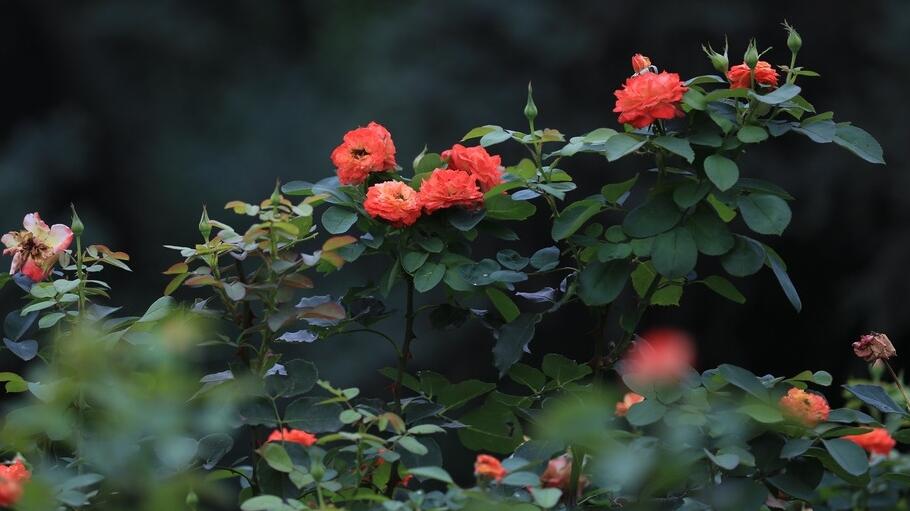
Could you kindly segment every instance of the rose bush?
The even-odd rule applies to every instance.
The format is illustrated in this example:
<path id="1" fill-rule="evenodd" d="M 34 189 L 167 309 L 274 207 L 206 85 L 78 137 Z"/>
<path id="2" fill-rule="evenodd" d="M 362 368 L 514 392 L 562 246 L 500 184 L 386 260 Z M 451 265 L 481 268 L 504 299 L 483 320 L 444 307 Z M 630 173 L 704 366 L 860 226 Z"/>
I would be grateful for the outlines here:
<path id="1" fill-rule="evenodd" d="M 129 256 L 99 244 L 82 247 L 85 227 L 73 209 L 71 225 L 47 226 L 36 212 L 25 217 L 24 228 L 2 237 L 13 266 L 1 283 L 13 282 L 26 292 L 24 307 L 5 316 L 4 347 L 27 367 L 0 373 L 6 394 L 17 394 L 5 413 L 0 444 L 0 506 L 22 508 L 320 510 L 653 509 L 902 509 L 910 505 L 910 460 L 897 446 L 910 440 L 904 384 L 891 365 L 898 353 L 885 334 L 869 333 L 852 344 L 855 355 L 870 364 L 871 380 L 847 382 L 847 407 L 832 409 L 821 390 L 834 382 L 821 369 L 778 378 L 727 364 L 697 372 L 697 343 L 684 333 L 664 328 L 639 333 L 639 323 L 651 307 L 678 305 L 687 286 L 702 285 L 735 302 L 747 302 L 732 281 L 769 268 L 797 312 L 802 304 L 782 256 L 767 243 L 791 222 L 790 195 L 778 185 L 747 176 L 745 156 L 765 142 L 793 133 L 817 143 L 835 143 L 870 163 L 884 164 L 881 148 L 866 131 L 815 110 L 796 81 L 818 75 L 796 64 L 802 40 L 788 24 L 789 65 L 777 65 L 751 41 L 740 64 L 729 67 L 728 51 L 704 50 L 718 73 L 683 79 L 639 53 L 632 57 L 632 74 L 614 94 L 617 125 L 571 137 L 536 125 L 540 112 L 528 87 L 525 131 L 490 125 L 474 128 L 447 150 L 422 152 L 403 168 L 390 130 L 375 122 L 350 130 L 329 156 L 336 173 L 314 183 L 299 181 L 278 185 L 264 201 L 227 203 L 240 230 L 202 210 L 198 244 L 178 247 L 162 296 L 138 317 L 101 303 L 111 295 L 98 274 L 109 265 L 127 271 Z M 445 375 L 414 368 L 411 353 L 420 314 L 437 330 L 477 321 L 490 330 L 499 382 L 453 381 Z M 355 334 L 373 336 L 394 351 L 397 365 L 377 369 L 390 380 L 389 392 L 322 380 L 315 364 L 295 356 L 312 343 Z M 586 307 L 593 315 L 590 360 L 582 363 L 548 352 L 539 368 L 521 362 L 534 341 L 536 325 L 562 307 Z M 573 156 L 583 153 L 599 155 L 609 163 L 628 156 L 647 158 L 646 169 L 586 193 L 577 190 L 570 171 Z M 506 243 L 517 239 L 514 223 L 532 219 L 550 229 L 552 244 L 525 255 L 507 247 L 486 258 L 472 251 L 479 236 Z M 316 290 L 336 272 L 361 258 L 382 269 L 374 279 L 333 298 Z M 448 473 L 438 439 L 451 434 L 476 456 L 473 481 Z M 506 164 L 493 147 L 506 141 L 521 146 L 529 157 Z M 393 311 L 385 303 L 394 292 L 403 294 L 403 311 Z M 391 332 L 386 319 L 403 318 L 403 332 Z"/>

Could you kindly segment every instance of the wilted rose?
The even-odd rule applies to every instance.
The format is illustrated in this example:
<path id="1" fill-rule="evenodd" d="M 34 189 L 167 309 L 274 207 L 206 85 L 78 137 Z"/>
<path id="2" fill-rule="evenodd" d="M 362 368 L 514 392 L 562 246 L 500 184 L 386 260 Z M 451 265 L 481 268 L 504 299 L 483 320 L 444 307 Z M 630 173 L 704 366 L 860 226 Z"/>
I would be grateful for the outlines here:
<path id="1" fill-rule="evenodd" d="M 887 360 L 897 355 L 896 350 L 886 334 L 875 332 L 871 332 L 868 334 L 864 335 L 857 341 L 853 343 L 853 349 L 856 356 L 861 358 L 870 363 L 879 360 Z"/>

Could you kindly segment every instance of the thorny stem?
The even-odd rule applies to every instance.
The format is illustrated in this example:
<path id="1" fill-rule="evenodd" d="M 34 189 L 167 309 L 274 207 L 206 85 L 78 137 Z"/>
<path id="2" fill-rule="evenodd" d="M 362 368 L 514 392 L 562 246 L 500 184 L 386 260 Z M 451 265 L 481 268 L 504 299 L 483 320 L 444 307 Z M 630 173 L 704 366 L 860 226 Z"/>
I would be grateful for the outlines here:
<path id="1" fill-rule="evenodd" d="M 410 347 L 414 337 L 414 284 L 412 279 L 409 275 L 406 279 L 406 310 L 404 335 L 401 349 L 399 353 L 397 372 L 393 390 L 395 402 L 395 411 L 400 415 L 402 411 L 401 396 L 402 383 L 408 360 L 411 358 Z"/>
<path id="2" fill-rule="evenodd" d="M 892 377 L 896 385 L 900 391 L 909 409 L 910 409 L 910 398 L 907 393 L 900 379 L 895 372 L 892 367 L 887 361 L 882 359 L 883 364 L 884 363 Z"/>

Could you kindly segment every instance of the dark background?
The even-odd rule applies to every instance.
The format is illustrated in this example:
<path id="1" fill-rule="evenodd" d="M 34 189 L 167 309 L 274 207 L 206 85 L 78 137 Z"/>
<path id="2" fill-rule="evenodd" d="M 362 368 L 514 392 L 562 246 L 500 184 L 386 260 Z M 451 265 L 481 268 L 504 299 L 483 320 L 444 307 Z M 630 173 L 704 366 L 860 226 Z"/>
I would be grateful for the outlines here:
<path id="1" fill-rule="evenodd" d="M 612 93 L 630 73 L 629 58 L 635 51 L 649 55 L 656 65 L 687 77 L 714 72 L 699 47 L 710 40 L 716 49 L 728 34 L 735 64 L 750 36 L 757 36 L 761 47 L 774 46 L 767 60 L 783 64 L 789 59 L 781 22 L 786 18 L 799 29 L 805 42 L 799 61 L 824 77 L 803 81 L 804 93 L 820 111 L 836 110 L 836 119 L 853 121 L 881 140 L 889 166 L 872 166 L 832 144 L 819 146 L 795 134 L 755 148 L 740 163 L 744 174 L 776 181 L 796 196 L 793 223 L 783 238 L 771 242 L 785 258 L 805 304 L 802 314 L 793 312 L 769 270 L 736 282 L 749 301 L 740 307 L 695 286 L 685 295 L 682 306 L 650 313 L 646 324 L 682 326 L 697 338 L 701 370 L 728 360 L 760 373 L 791 374 L 803 369 L 829 369 L 840 382 L 849 374 L 863 374 L 863 366 L 852 359 L 849 343 L 868 329 L 888 332 L 902 353 L 910 328 L 907 312 L 910 202 L 906 200 L 908 152 L 906 85 L 910 79 L 910 8 L 905 1 L 821 2 L 521 2 L 517 1 L 333 2 L 164 1 L 68 2 L 2 0 L 0 4 L 0 221 L 3 230 L 18 229 L 24 213 L 38 209 L 48 222 L 69 222 L 68 203 L 75 202 L 87 226 L 86 239 L 130 252 L 134 274 L 109 272 L 116 301 L 139 313 L 161 292 L 167 280 L 159 272 L 177 259 L 163 244 L 194 244 L 201 205 L 208 204 L 215 218 L 236 222 L 221 206 L 232 198 L 254 202 L 268 196 L 276 180 L 316 180 L 332 173 L 329 154 L 346 130 L 376 119 L 391 129 L 404 166 L 426 145 L 437 151 L 447 148 L 473 126 L 490 123 L 522 129 L 525 85 L 532 80 L 541 114 L 538 123 L 574 136 L 602 126 L 617 128 Z M 492 378 L 490 333 L 476 324 L 435 336 L 420 322 L 416 365 L 440 370 L 455 378 Z M 299 349 L 341 385 L 361 384 L 382 393 L 375 369 L 393 361 L 381 339 L 345 336 Z M 554 350 L 585 360 L 591 355 L 586 336 L 592 323 L 579 306 L 544 319 L 531 346 L 535 357 Z M 632 157 L 612 166 L 592 157 L 574 159 L 566 166 L 587 190 L 624 179 L 649 163 Z M 319 283 L 319 291 L 336 293 L 375 274 L 375 263 L 357 264 Z M 542 215 L 514 247 L 526 253 L 550 244 Z M 521 155 L 512 148 L 495 146 L 511 164 Z M 16 292 L 9 286 L 2 294 L 4 306 L 16 303 Z"/>

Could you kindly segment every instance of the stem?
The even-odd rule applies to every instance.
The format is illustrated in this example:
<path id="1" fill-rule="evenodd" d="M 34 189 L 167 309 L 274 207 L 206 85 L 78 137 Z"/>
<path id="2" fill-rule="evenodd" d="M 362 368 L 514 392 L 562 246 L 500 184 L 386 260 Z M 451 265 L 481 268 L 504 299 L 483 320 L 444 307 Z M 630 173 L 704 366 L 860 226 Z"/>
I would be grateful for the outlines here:
<path id="1" fill-rule="evenodd" d="M 568 508 L 572 509 L 576 508 L 578 499 L 579 482 L 580 482 L 584 453 L 580 447 L 576 446 L 570 447 L 572 460 L 569 485 L 567 499 Z"/>
<path id="2" fill-rule="evenodd" d="M 906 404 L 908 405 L 908 409 L 910 409 L 910 398 L 907 393 L 905 389 L 897 375 L 891 366 L 886 360 L 882 359 L 882 361 L 885 365 L 890 373 L 902 395 L 904 399 Z"/>
<path id="3" fill-rule="evenodd" d="M 625 331 L 620 341 L 615 344 L 607 358 L 605 365 L 611 365 L 617 361 L 625 352 L 631 342 L 635 332 L 645 312 L 650 304 L 650 300 L 659 287 L 660 278 L 660 274 L 655 274 L 654 278 L 644 295 L 639 302 L 635 315 L 634 321 L 629 330 Z"/>
<path id="4" fill-rule="evenodd" d="M 76 257 L 77 273 L 77 277 L 79 281 L 78 288 L 78 310 L 80 318 L 83 316 L 86 302 L 85 293 L 85 282 L 84 265 L 82 247 L 81 236 L 76 236 L 76 246 L 77 253 Z"/>
<path id="5" fill-rule="evenodd" d="M 602 378 L 602 371 L 604 364 L 604 355 L 607 320 L 607 315 L 609 310 L 609 306 L 596 308 L 597 318 L 597 324 L 595 328 L 593 368 L 593 378 L 595 383 L 600 383 Z"/>
<path id="6" fill-rule="evenodd" d="M 395 383 L 393 390 L 395 402 L 395 411 L 400 415 L 402 411 L 401 396 L 403 377 L 406 369 L 407 363 L 411 356 L 410 349 L 411 344 L 414 338 L 414 289 L 413 279 L 409 276 L 406 277 L 406 304 L 405 327 L 402 345 L 399 355 L 397 371 Z"/>

